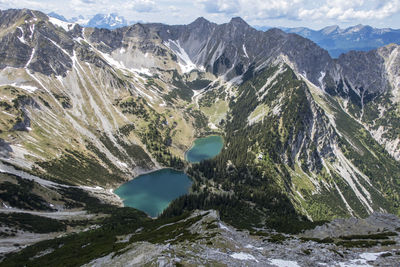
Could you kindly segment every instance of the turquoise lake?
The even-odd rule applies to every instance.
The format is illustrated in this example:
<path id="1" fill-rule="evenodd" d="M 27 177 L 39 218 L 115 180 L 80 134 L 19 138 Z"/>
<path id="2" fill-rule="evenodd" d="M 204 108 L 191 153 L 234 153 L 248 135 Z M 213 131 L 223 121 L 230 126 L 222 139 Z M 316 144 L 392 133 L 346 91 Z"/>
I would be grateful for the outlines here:
<path id="1" fill-rule="evenodd" d="M 113 192 L 123 200 L 124 206 L 135 208 L 144 212 L 152 217 L 156 217 L 160 215 L 163 210 L 167 208 L 171 201 L 187 193 L 192 184 L 191 180 L 184 172 L 171 169 L 163 169 L 142 175 L 122 185 Z M 192 163 L 199 162 L 205 159 L 211 158 L 219 154 L 223 146 L 223 138 L 220 136 L 208 136 L 208 137 L 196 139 L 192 147 L 185 154 L 186 160 Z"/>
<path id="2" fill-rule="evenodd" d="M 124 206 L 132 207 L 143 211 L 152 217 L 156 217 L 161 214 L 164 209 L 168 206 L 171 201 L 182 195 L 186 194 L 191 186 L 192 182 L 188 176 L 185 173 L 171 169 L 163 169 L 143 175 L 142 175 L 122 185 L 113 192 L 123 200 Z"/>
<path id="3" fill-rule="evenodd" d="M 223 138 L 220 136 L 214 135 L 203 138 L 199 138 L 195 140 L 193 146 L 186 152 L 185 156 L 186 160 L 192 163 L 201 162 L 199 161 L 203 160 L 215 157 L 217 155 L 221 152 L 223 145 Z"/>

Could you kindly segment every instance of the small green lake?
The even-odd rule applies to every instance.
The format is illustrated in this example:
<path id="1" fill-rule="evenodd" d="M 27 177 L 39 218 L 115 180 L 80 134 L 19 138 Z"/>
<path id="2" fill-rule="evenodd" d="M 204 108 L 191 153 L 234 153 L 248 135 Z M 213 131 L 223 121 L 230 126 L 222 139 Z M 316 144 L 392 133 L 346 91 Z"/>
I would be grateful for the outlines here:
<path id="1" fill-rule="evenodd" d="M 221 152 L 223 145 L 223 139 L 221 136 L 213 135 L 211 136 L 206 137 L 202 138 L 199 138 L 195 140 L 193 146 L 185 153 L 185 157 L 188 162 L 195 163 L 199 162 L 206 159 L 212 158 L 219 154 Z"/>
<path id="2" fill-rule="evenodd" d="M 182 195 L 187 194 L 192 184 L 191 180 L 184 172 L 171 169 L 162 169 L 147 174 L 141 175 L 134 179 L 122 185 L 113 192 L 123 200 L 124 206 L 132 207 L 145 212 L 152 217 L 156 217 L 161 214 L 163 210 L 167 208 L 170 202 Z M 186 160 L 192 163 L 199 162 L 205 159 L 211 158 L 219 154 L 223 146 L 223 138 L 220 136 L 208 136 L 208 137 L 196 139 L 192 147 L 185 154 Z"/>
<path id="3" fill-rule="evenodd" d="M 132 207 L 143 211 L 152 217 L 156 217 L 161 214 L 164 209 L 168 206 L 171 201 L 182 195 L 186 194 L 191 186 L 192 182 L 188 176 L 185 173 L 171 169 L 162 169 L 146 174 L 142 175 L 122 185 L 113 192 L 123 200 L 124 206 Z"/>

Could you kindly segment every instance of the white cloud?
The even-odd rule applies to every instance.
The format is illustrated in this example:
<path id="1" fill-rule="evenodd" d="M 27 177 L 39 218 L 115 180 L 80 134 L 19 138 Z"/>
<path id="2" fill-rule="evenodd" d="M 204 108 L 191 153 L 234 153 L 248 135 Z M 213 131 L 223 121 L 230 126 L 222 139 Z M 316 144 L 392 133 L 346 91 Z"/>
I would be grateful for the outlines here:
<path id="1" fill-rule="evenodd" d="M 151 22 L 159 22 L 179 24 L 184 23 L 189 23 L 199 16 L 203 16 L 213 21 L 220 23 L 228 21 L 231 17 L 240 16 L 253 25 L 288 26 L 308 26 L 313 28 L 335 24 L 344 25 L 357 24 L 361 23 L 400 28 L 400 0 L 196 0 L 190 1 L 182 0 L 58 0 L 0 0 L 0 9 L 15 8 L 29 8 L 49 12 L 54 11 L 66 17 L 71 17 L 81 15 L 88 17 L 98 13 L 117 13 L 127 18 Z"/>
<path id="2" fill-rule="evenodd" d="M 197 3 L 203 6 L 206 12 L 211 13 L 218 13 L 233 14 L 238 12 L 240 7 L 240 4 L 238 0 L 197 0 Z"/>
<path id="3" fill-rule="evenodd" d="M 296 0 L 282 0 L 278 1 L 274 0 L 197 0 L 197 3 L 201 5 L 205 11 L 212 14 L 219 13 L 223 13 L 227 15 L 233 14 L 257 20 L 285 18 L 291 20 L 328 19 L 334 19 L 338 21 L 345 21 L 363 19 L 383 19 L 400 12 L 400 5 L 399 0 L 327 0 L 316 1 Z"/>
<path id="4" fill-rule="evenodd" d="M 273 0 L 197 0 L 196 2 L 202 6 L 205 11 L 212 14 L 219 13 L 223 13 L 229 15 L 235 14 L 244 17 L 251 17 L 259 19 L 269 19 L 278 18 L 286 16 L 293 18 L 297 17 L 296 16 L 296 11 L 298 10 L 298 6 L 303 5 L 305 1 L 301 0 L 279 0 L 281 1 Z"/>
<path id="5" fill-rule="evenodd" d="M 181 9 L 175 6 L 172 5 L 168 7 L 169 10 L 173 12 L 177 12 L 181 11 Z"/>
<path id="6" fill-rule="evenodd" d="M 301 8 L 298 13 L 299 19 L 324 19 L 322 18 L 334 19 L 341 21 L 365 20 L 372 19 L 383 19 L 392 16 L 400 11 L 400 4 L 398 0 L 385 0 L 377 1 L 379 0 L 366 1 L 358 0 L 356 1 L 338 0 L 327 1 L 319 7 L 315 8 Z"/>
<path id="7" fill-rule="evenodd" d="M 37 9 L 41 9 L 46 7 L 46 3 L 40 2 L 42 1 L 28 0 L 21 0 L 17 1 L 11 0 L 0 0 L 0 8 L 8 9 L 9 8 L 26 8 Z"/>
<path id="8" fill-rule="evenodd" d="M 295 1 L 285 0 L 278 1 L 270 0 L 251 0 L 252 4 L 246 4 L 247 1 L 242 0 L 241 3 L 245 8 L 246 15 L 249 16 L 255 15 L 259 19 L 270 19 L 286 17 L 290 19 L 294 19 L 298 16 L 296 14 L 299 5 L 303 5 L 304 4 L 302 0 L 293 0 Z"/>
<path id="9" fill-rule="evenodd" d="M 157 7 L 155 2 L 151 0 L 135 0 L 130 2 L 134 11 L 139 12 L 154 12 L 158 11 Z"/>

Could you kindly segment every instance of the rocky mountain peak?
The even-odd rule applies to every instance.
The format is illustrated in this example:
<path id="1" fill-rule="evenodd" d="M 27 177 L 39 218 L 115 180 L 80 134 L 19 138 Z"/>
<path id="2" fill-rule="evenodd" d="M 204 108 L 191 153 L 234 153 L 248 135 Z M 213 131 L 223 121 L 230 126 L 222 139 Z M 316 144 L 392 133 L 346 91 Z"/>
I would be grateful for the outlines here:
<path id="1" fill-rule="evenodd" d="M 363 31 L 373 30 L 373 28 L 367 25 L 358 24 L 358 25 L 351 27 L 347 28 L 344 32 L 348 34 L 352 34 L 357 33 Z"/>
<path id="2" fill-rule="evenodd" d="M 196 26 L 201 25 L 208 24 L 211 22 L 209 21 L 203 17 L 198 17 L 196 20 L 189 24 L 189 25 Z"/>
<path id="3" fill-rule="evenodd" d="M 237 26 L 241 26 L 250 27 L 250 25 L 244 20 L 240 17 L 235 17 L 231 19 L 229 23 L 230 24 Z"/>
<path id="4" fill-rule="evenodd" d="M 321 30 L 322 33 L 326 35 L 327 35 L 339 32 L 340 31 L 340 27 L 337 25 L 331 25 L 333 26 L 328 26 L 322 29 Z"/>
<path id="5" fill-rule="evenodd" d="M 4 28 L 9 27 L 13 25 L 17 22 L 21 20 L 22 21 L 29 20 L 33 18 L 42 19 L 45 15 L 42 13 L 37 11 L 33 11 L 26 9 L 7 9 L 9 10 L 1 11 L 0 9 L 0 23 Z"/>

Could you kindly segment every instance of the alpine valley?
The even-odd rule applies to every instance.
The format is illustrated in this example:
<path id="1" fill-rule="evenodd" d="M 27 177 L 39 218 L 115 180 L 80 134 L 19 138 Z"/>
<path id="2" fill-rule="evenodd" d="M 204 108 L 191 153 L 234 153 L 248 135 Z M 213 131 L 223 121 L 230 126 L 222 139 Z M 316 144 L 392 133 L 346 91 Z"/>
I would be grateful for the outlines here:
<path id="1" fill-rule="evenodd" d="M 399 262 L 400 202 L 400 46 L 393 43 L 368 52 L 350 51 L 333 60 L 328 52 L 306 38 L 277 29 L 258 31 L 238 17 L 219 25 L 200 17 L 189 25 L 136 24 L 115 29 L 93 28 L 59 20 L 38 11 L 9 9 L 0 12 L 0 201 L 0 249 L 3 266 L 127 266 L 131 265 L 168 266 L 224 265 L 233 266 L 314 266 L 370 263 L 391 266 Z M 135 176 L 168 167 L 183 171 L 193 180 L 189 193 L 174 200 L 157 219 L 152 219 L 143 212 L 122 205 L 122 201 L 112 191 Z M 195 139 L 210 135 L 221 135 L 225 141 L 222 150 L 216 157 L 196 163 L 187 162 L 184 155 Z"/>

